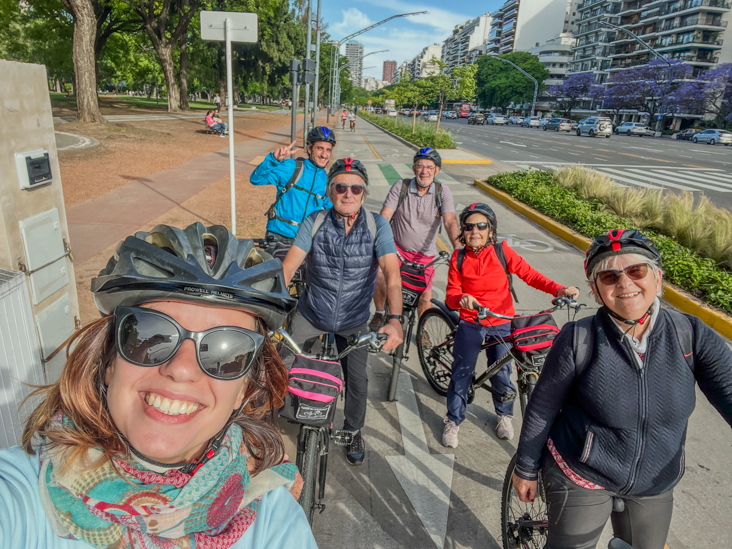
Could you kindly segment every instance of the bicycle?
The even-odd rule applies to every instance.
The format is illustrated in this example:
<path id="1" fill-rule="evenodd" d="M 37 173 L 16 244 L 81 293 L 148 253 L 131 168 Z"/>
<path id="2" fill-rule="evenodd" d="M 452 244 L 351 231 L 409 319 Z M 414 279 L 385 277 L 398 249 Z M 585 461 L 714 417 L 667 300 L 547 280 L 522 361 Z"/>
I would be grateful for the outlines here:
<path id="1" fill-rule="evenodd" d="M 317 509 L 321 513 L 325 510 L 324 497 L 326 481 L 328 456 L 331 439 L 337 446 L 350 446 L 352 436 L 350 431 L 333 429 L 332 422 L 328 426 L 310 424 L 294 421 L 300 424 L 298 440 L 296 463 L 303 479 L 303 487 L 299 501 L 304 510 L 310 524 L 312 526 L 314 513 Z M 354 335 L 349 338 L 347 347 L 340 353 L 333 354 L 333 338 L 327 338 L 328 334 L 323 335 L 321 352 L 317 354 L 305 355 L 284 329 L 280 328 L 278 332 L 286 344 L 292 351 L 309 359 L 338 362 L 354 350 L 369 345 L 369 352 L 378 352 L 387 338 L 387 334 L 379 334 L 372 332 L 359 336 Z"/>
<path id="2" fill-rule="evenodd" d="M 355 119 L 351 119 L 353 120 L 350 120 L 350 130 L 351 132 L 355 132 Z"/>
<path id="3" fill-rule="evenodd" d="M 260 249 L 268 253 L 273 257 L 283 261 L 292 244 L 292 239 L 274 236 L 272 233 L 268 233 L 264 238 L 259 238 L 252 239 L 253 243 Z M 305 281 L 305 267 L 304 262 L 295 272 L 288 286 L 289 291 L 291 296 L 297 299 L 303 294 L 306 286 Z"/>
<path id="4" fill-rule="evenodd" d="M 342 122 L 342 129 L 344 130 L 345 128 L 346 118 L 341 118 Z"/>
<path id="5" fill-rule="evenodd" d="M 398 346 L 394 353 L 392 375 L 388 395 L 388 401 L 393 402 L 395 398 L 400 371 L 403 360 L 408 360 L 408 354 L 411 343 L 411 338 L 417 318 L 418 311 L 417 306 L 423 291 L 416 290 L 410 287 L 406 286 L 403 279 L 402 287 L 403 307 L 402 313 L 407 324 L 406 334 L 403 343 Z M 450 256 L 447 252 L 441 251 L 435 259 L 429 263 L 422 264 L 406 261 L 398 254 L 400 260 L 402 265 L 415 270 L 417 274 L 423 277 L 427 268 L 431 266 L 448 262 Z"/>

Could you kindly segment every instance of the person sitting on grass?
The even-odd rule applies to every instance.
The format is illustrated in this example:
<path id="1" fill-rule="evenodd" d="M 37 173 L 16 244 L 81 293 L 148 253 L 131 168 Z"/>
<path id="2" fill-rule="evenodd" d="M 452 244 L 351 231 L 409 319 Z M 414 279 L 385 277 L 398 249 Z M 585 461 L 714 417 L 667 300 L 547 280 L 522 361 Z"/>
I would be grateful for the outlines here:
<path id="1" fill-rule="evenodd" d="M 213 115 L 214 111 L 208 110 L 205 120 L 209 128 L 213 130 L 220 131 L 220 137 L 225 137 L 226 127 L 224 124 L 218 123 L 215 120 Z"/>

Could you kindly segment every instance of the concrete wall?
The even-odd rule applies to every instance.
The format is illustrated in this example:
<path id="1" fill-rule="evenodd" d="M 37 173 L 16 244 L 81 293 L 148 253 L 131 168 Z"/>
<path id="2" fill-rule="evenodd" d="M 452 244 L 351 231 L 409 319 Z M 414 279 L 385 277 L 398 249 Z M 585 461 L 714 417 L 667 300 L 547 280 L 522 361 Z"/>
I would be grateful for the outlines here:
<path id="1" fill-rule="evenodd" d="M 565 21 L 569 0 L 530 0 L 521 2 L 519 7 L 513 51 L 526 51 L 554 37 L 564 31 Z"/>
<path id="2" fill-rule="evenodd" d="M 0 144 L 0 268 L 15 271 L 19 270 L 18 259 L 27 264 L 19 226 L 19 221 L 55 208 L 58 210 L 61 236 L 74 247 L 69 238 L 54 131 L 46 70 L 44 66 L 0 60 Z M 14 154 L 43 148 L 49 153 L 53 182 L 30 190 L 20 190 Z M 69 258 L 65 259 L 69 283 L 33 306 L 34 315 L 44 310 L 68 292 L 70 300 L 70 318 L 79 317 L 78 302 L 73 265 Z"/>

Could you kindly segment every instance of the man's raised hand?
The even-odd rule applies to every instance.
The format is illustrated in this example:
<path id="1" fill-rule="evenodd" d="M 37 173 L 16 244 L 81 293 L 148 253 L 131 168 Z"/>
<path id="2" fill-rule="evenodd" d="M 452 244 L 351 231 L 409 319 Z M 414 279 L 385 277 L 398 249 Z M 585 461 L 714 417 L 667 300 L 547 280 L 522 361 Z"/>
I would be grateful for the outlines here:
<path id="1" fill-rule="evenodd" d="M 279 148 L 275 151 L 274 156 L 277 161 L 281 161 L 295 154 L 299 150 L 295 147 L 296 139 L 291 144 L 286 147 Z"/>

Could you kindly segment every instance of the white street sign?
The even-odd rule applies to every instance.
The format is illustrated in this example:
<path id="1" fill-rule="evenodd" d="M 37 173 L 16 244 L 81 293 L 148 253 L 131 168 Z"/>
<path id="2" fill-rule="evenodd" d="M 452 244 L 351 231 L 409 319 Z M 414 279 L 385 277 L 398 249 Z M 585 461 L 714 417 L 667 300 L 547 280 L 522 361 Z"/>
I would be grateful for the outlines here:
<path id="1" fill-rule="evenodd" d="M 405 456 L 385 456 L 387 461 L 435 545 L 439 549 L 444 547 L 450 503 L 454 458 L 454 454 L 430 454 L 410 375 L 408 372 L 402 371 L 399 376 L 396 402 Z"/>

